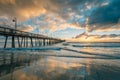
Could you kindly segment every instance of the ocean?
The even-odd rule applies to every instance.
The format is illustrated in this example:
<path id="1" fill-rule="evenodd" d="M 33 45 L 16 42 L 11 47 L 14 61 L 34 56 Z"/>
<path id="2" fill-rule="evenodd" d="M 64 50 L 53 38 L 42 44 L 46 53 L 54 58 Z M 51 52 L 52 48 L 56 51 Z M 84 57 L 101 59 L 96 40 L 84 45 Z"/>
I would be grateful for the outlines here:
<path id="1" fill-rule="evenodd" d="M 50 46 L 44 47 L 31 48 L 27 49 L 26 48 L 16 49 L 11 49 L 9 48 L 8 50 L 0 49 L 0 80 L 120 80 L 120 43 L 89 43 L 69 42 L 65 42 L 63 43 L 62 43 Z"/>

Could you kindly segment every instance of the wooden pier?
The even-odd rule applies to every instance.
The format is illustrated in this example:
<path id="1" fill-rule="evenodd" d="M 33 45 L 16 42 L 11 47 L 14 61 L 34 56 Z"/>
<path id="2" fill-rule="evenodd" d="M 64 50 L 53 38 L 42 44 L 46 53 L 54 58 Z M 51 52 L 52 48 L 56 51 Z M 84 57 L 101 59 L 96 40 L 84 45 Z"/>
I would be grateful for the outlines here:
<path id="1" fill-rule="evenodd" d="M 7 48 L 7 46 L 8 38 L 11 37 L 10 40 L 11 38 L 11 48 L 16 48 L 16 45 L 19 45 L 17 47 L 21 48 L 26 47 L 24 48 L 31 47 L 37 47 L 49 45 L 59 43 L 65 41 L 60 39 L 59 39 L 51 37 L 50 37 L 43 35 L 31 33 L 17 30 L 9 28 L 1 27 L 0 25 L 0 34 L 1 36 L 5 36 L 5 38 L 3 48 Z M 17 39 L 17 44 L 16 42 Z"/>

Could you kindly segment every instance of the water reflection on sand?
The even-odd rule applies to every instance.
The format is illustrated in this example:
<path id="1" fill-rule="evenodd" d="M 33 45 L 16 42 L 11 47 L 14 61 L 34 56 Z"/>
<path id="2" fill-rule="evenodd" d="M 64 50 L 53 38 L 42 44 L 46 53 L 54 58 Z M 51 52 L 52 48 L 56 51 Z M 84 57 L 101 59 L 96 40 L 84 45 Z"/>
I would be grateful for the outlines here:
<path id="1" fill-rule="evenodd" d="M 108 59 L 112 57 L 108 56 L 104 56 L 108 58 L 106 59 L 102 59 L 103 56 L 97 55 L 92 55 L 80 53 L 68 51 L 63 50 L 59 51 L 55 51 L 51 50 L 53 51 L 33 51 L 35 52 L 28 51 L 24 52 L 20 51 L 16 52 L 8 52 L 6 53 L 10 55 L 5 55 L 3 56 L 8 57 L 13 62 L 3 63 L 4 59 L 1 60 L 0 71 L 0 80 L 120 80 L 120 59 Z M 88 49 L 88 51 L 92 52 L 95 50 L 91 49 Z M 83 58 L 78 58 L 74 56 L 79 56 L 79 57 L 83 56 Z M 2 55 L 4 51 L 1 53 L 0 54 Z M 89 58 L 84 58 L 86 56 Z M 93 57 L 97 57 L 98 58 L 93 58 Z M 85 51 L 84 48 L 83 51 Z M 7 58 L 6 59 L 7 62 Z M 10 56 L 12 57 L 9 57 Z M 67 57 L 68 56 L 70 57 Z"/>

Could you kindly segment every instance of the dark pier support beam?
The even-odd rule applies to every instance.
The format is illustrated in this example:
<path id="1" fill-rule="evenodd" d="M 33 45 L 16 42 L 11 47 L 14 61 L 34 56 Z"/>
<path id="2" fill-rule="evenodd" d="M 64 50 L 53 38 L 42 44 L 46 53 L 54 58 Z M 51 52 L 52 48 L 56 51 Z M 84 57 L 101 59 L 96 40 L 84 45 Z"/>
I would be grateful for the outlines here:
<path id="1" fill-rule="evenodd" d="M 52 43 L 52 39 L 50 39 L 50 46 Z"/>
<path id="2" fill-rule="evenodd" d="M 43 41 L 44 40 L 40 39 L 40 43 L 41 45 L 39 46 L 43 46 Z"/>
<path id="3" fill-rule="evenodd" d="M 47 39 L 47 45 L 49 45 L 49 39 Z"/>
<path id="4" fill-rule="evenodd" d="M 31 42 L 31 47 L 33 47 L 33 42 L 32 38 L 30 38 Z"/>
<path id="5" fill-rule="evenodd" d="M 39 40 L 39 46 L 41 46 L 42 45 L 41 40 L 40 38 Z"/>
<path id="6" fill-rule="evenodd" d="M 4 47 L 5 48 L 6 48 L 8 36 L 6 36 Z"/>
<path id="7" fill-rule="evenodd" d="M 18 46 L 20 49 L 21 45 L 20 42 L 19 37 L 17 37 L 18 41 Z"/>
<path id="8" fill-rule="evenodd" d="M 39 45 L 39 39 L 37 37 L 37 43 L 36 43 L 38 47 Z"/>
<path id="9" fill-rule="evenodd" d="M 50 45 L 50 38 L 48 44 Z"/>
<path id="10" fill-rule="evenodd" d="M 22 36 L 21 43 L 21 48 L 23 43 L 23 38 Z"/>
<path id="11" fill-rule="evenodd" d="M 15 48 L 15 36 L 12 36 L 12 48 Z"/>
<path id="12" fill-rule="evenodd" d="M 37 47 L 37 38 L 35 38 L 35 47 Z"/>
<path id="13" fill-rule="evenodd" d="M 26 38 L 24 36 L 24 47 L 26 47 Z"/>
<path id="14" fill-rule="evenodd" d="M 46 44 L 46 40 L 44 38 L 43 40 L 43 46 L 47 45 Z"/>
<path id="15" fill-rule="evenodd" d="M 47 39 L 47 45 L 49 45 L 49 39 Z"/>
<path id="16" fill-rule="evenodd" d="M 37 46 L 36 41 L 36 37 L 35 40 L 35 48 Z"/>
<path id="17" fill-rule="evenodd" d="M 49 39 L 49 46 L 51 43 L 51 39 Z"/>
<path id="18" fill-rule="evenodd" d="M 51 38 L 49 44 L 51 45 L 52 44 L 52 40 Z"/>
<path id="19" fill-rule="evenodd" d="M 26 47 L 28 47 L 28 37 L 26 37 Z"/>

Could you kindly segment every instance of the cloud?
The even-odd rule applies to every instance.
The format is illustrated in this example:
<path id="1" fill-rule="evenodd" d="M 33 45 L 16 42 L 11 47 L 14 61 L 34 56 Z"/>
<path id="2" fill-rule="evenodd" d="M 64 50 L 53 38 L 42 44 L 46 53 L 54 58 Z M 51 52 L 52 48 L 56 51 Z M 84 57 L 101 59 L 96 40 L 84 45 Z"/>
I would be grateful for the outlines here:
<path id="1" fill-rule="evenodd" d="M 6 16 L 2 16 L 1 18 L 0 16 L 0 26 L 3 27 L 9 27 L 14 28 L 14 24 L 12 20 L 11 20 L 7 17 Z"/>
<path id="2" fill-rule="evenodd" d="M 27 22 L 28 21 L 31 19 L 40 17 L 44 17 L 41 19 L 37 19 L 37 23 L 36 24 L 32 23 L 29 22 L 27 25 L 36 26 L 43 30 L 48 29 L 50 29 L 50 31 L 53 31 L 68 28 L 66 27 L 79 28 L 83 28 L 87 26 L 86 30 L 89 32 L 91 32 L 95 30 L 98 31 L 107 31 L 107 30 L 111 31 L 116 30 L 120 30 L 119 22 L 120 16 L 120 4 L 119 6 L 120 0 L 0 0 L 0 17 L 4 18 L 3 17 L 3 16 L 8 17 L 17 17 L 18 21 L 19 22 L 23 22 L 23 20 Z M 6 25 L 6 23 L 3 24 Z"/>
<path id="3" fill-rule="evenodd" d="M 91 15 L 89 16 L 89 20 L 88 24 L 90 25 L 89 29 L 91 30 L 89 31 L 97 30 L 98 30 L 98 29 L 102 31 L 103 30 L 109 30 L 107 29 L 111 30 L 118 29 L 120 30 L 120 27 L 115 25 L 119 23 L 120 15 L 120 9 L 119 11 L 120 8 L 120 4 L 119 6 L 120 0 L 109 0 L 109 4 L 108 2 L 106 6 L 104 3 L 104 6 L 100 6 L 95 9 L 96 10 L 92 11 Z M 95 28 L 94 26 L 95 24 Z"/>
<path id="4" fill-rule="evenodd" d="M 102 35 L 97 38 L 120 38 L 120 35 L 112 34 L 108 35 Z"/>
<path id="5" fill-rule="evenodd" d="M 77 23 L 81 25 L 79 26 L 83 28 L 87 26 L 88 33 L 89 32 L 91 32 L 96 30 L 97 31 L 107 31 L 107 30 L 111 31 L 116 30 L 120 30 L 120 27 L 118 26 L 120 17 L 120 10 L 119 12 L 120 7 L 119 2 L 120 4 L 120 0 L 82 0 L 84 1 L 78 0 L 69 0 L 70 5 L 75 14 L 84 16 L 84 18 L 78 18 Z M 76 19 L 76 17 L 71 20 L 75 21 Z M 87 20 L 88 18 L 88 22 Z"/>
<path id="6" fill-rule="evenodd" d="M 120 10 L 120 4 L 119 6 L 120 0 L 113 0 L 106 6 L 98 7 L 97 9 L 92 12 L 90 18 L 89 16 L 90 21 L 89 19 L 89 24 L 92 24 L 90 25 L 95 24 L 102 25 L 113 24 L 117 24 L 119 20 L 120 16 L 119 12 L 120 14 L 119 8 Z"/>
<path id="7" fill-rule="evenodd" d="M 55 7 L 54 1 L 56 0 L 0 0 L 0 16 L 4 16 L 2 15 L 7 16 L 16 17 L 20 20 L 29 19 L 29 18 L 39 16 L 41 14 L 43 14 L 49 11 L 56 11 L 54 10 L 58 7 Z"/>
<path id="8" fill-rule="evenodd" d="M 118 22 L 117 24 L 112 25 L 114 24 L 100 25 L 102 26 L 98 25 L 94 25 L 90 26 L 91 25 L 86 26 L 86 30 L 89 32 L 95 31 L 100 32 L 111 31 L 120 30 L 120 26 Z"/>
<path id="9" fill-rule="evenodd" d="M 116 38 L 120 37 L 120 35 L 119 34 L 115 34 L 105 35 L 92 35 L 86 34 L 85 32 L 83 33 L 78 35 L 74 38 L 80 38 L 84 36 L 88 37 L 87 38 L 91 37 L 95 37 L 100 39 L 101 38 L 107 38 L 105 37 L 112 38 Z"/>
<path id="10" fill-rule="evenodd" d="M 120 42 L 120 34 L 116 34 L 102 35 L 90 35 L 84 32 L 84 33 L 78 35 L 73 39 L 71 40 L 74 41 L 87 42 Z"/>
<path id="11" fill-rule="evenodd" d="M 41 30 L 49 29 L 49 31 L 53 32 L 59 30 L 63 30 L 69 27 L 72 28 L 80 29 L 81 28 L 79 24 L 66 22 L 66 20 L 61 17 L 57 14 L 52 14 L 52 13 L 48 15 L 43 16 L 45 15 L 42 16 L 44 17 L 40 17 L 36 19 L 36 22 L 38 22 L 34 24 L 38 24 L 38 28 Z"/>
<path id="12" fill-rule="evenodd" d="M 75 38 L 80 38 L 84 36 L 86 36 L 87 39 L 88 35 L 86 32 L 83 32 L 83 33 L 76 36 Z"/>
<path id="13" fill-rule="evenodd" d="M 31 26 L 29 25 L 26 25 L 22 26 L 18 26 L 17 30 L 28 32 L 33 31 L 35 29 Z"/>
<path id="14" fill-rule="evenodd" d="M 50 29 L 50 31 L 53 31 L 61 29 L 65 29 L 67 27 L 80 27 L 74 23 L 67 23 L 65 19 L 69 17 L 66 13 L 68 12 L 64 12 L 64 8 L 66 7 L 64 1 L 54 0 L 1 0 L 0 3 L 0 18 L 4 19 L 3 15 L 4 16 L 10 18 L 6 23 L 6 20 L 3 20 L 1 24 L 12 26 L 14 26 L 13 22 L 12 25 L 7 23 L 8 21 L 12 21 L 12 17 L 17 17 L 18 21 L 18 22 L 22 22 L 22 20 L 28 20 L 33 18 L 34 17 L 40 16 L 44 15 L 44 19 L 36 21 L 39 22 L 35 25 L 30 23 L 26 25 L 29 25 L 40 26 L 40 29 L 46 30 L 44 29 Z M 66 0 L 65 3 L 66 1 L 67 2 Z"/>

